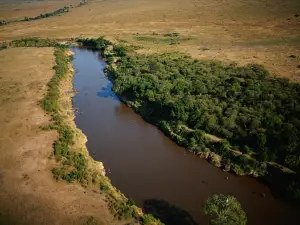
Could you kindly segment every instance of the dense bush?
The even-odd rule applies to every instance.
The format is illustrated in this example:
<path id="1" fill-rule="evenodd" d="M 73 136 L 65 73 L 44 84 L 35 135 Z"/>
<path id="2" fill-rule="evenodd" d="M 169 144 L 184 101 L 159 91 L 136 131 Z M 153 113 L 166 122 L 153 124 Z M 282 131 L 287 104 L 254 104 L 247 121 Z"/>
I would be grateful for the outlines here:
<path id="1" fill-rule="evenodd" d="M 29 21 L 41 19 L 55 16 L 65 13 L 69 12 L 69 7 L 65 7 L 60 9 L 59 9 L 53 12 L 42 14 L 41 14 L 38 16 L 30 18 L 31 17 L 26 17 L 22 20 L 20 21 Z"/>
<path id="2" fill-rule="evenodd" d="M 56 48 L 54 53 L 56 60 L 56 65 L 54 66 L 55 74 L 49 82 L 48 85 L 48 91 L 45 97 L 41 102 L 42 107 L 51 114 L 55 124 L 51 127 L 57 130 L 59 134 L 59 138 L 53 144 L 54 154 L 58 159 L 63 161 L 64 166 L 60 168 L 54 168 L 52 171 L 56 179 L 63 179 L 71 182 L 76 180 L 86 185 L 88 179 L 87 168 L 87 160 L 83 154 L 79 153 L 71 152 L 70 147 L 73 143 L 73 131 L 68 125 L 63 122 L 63 119 L 60 115 L 58 111 L 58 102 L 60 93 L 59 88 L 60 81 L 66 77 L 68 70 L 69 57 L 65 53 L 65 48 Z M 24 41 L 19 43 L 25 43 L 26 47 L 30 43 L 30 47 L 34 42 L 28 42 Z M 42 43 L 50 44 L 54 43 L 43 40 L 41 43 L 39 42 L 38 46 Z"/>
<path id="3" fill-rule="evenodd" d="M 100 37 L 96 39 L 80 39 L 82 38 L 77 39 L 77 41 L 80 45 L 96 50 L 104 51 L 107 46 L 113 44 L 109 41 L 104 39 L 104 37 Z"/>
<path id="4" fill-rule="evenodd" d="M 0 21 L 0 26 L 8 25 L 6 24 L 8 23 L 4 20 L 1 20 L 3 21 Z"/>
<path id="5" fill-rule="evenodd" d="M 229 195 L 227 196 L 221 194 L 219 195 L 214 195 L 208 199 L 205 205 L 204 206 L 204 213 L 209 215 L 212 217 L 211 222 L 212 225 L 246 225 L 247 221 L 247 217 L 240 204 L 235 197 Z"/>
<path id="6" fill-rule="evenodd" d="M 114 84 L 113 89 L 121 98 L 125 102 L 133 108 L 147 120 L 155 124 L 165 133 L 181 145 L 227 170 L 229 169 L 240 175 L 249 174 L 256 176 L 265 175 L 267 168 L 266 163 L 272 161 L 282 164 L 299 172 L 300 168 L 300 85 L 281 78 L 272 78 L 266 69 L 259 65 L 253 64 L 241 67 L 234 64 L 224 65 L 216 61 L 195 60 L 183 54 L 172 54 L 150 55 L 126 54 L 117 61 L 117 67 L 108 67 L 106 71 Z M 286 184 L 291 195 L 297 197 L 300 189 L 296 184 Z M 217 153 L 222 159 L 216 158 L 210 151 Z"/>
<path id="7" fill-rule="evenodd" d="M 153 216 L 150 214 L 145 214 L 142 222 L 143 225 L 163 225 L 163 223 L 162 223 Z"/>
<path id="8" fill-rule="evenodd" d="M 114 81 L 114 89 L 119 95 L 124 96 L 134 102 L 138 102 L 137 110 L 144 113 L 156 123 L 164 121 L 174 133 L 184 138 L 183 144 L 187 147 L 194 148 L 204 142 L 208 142 L 208 146 L 222 156 L 229 156 L 232 150 L 237 150 L 249 152 L 253 151 L 259 161 L 275 161 L 295 169 L 300 169 L 300 141 L 298 135 L 300 131 L 300 84 L 291 83 L 285 79 L 275 78 L 270 78 L 268 72 L 260 65 L 250 65 L 243 67 L 238 67 L 234 65 L 225 66 L 217 62 L 193 60 L 189 57 L 181 55 L 170 55 L 164 54 L 147 56 L 139 55 L 124 57 L 119 61 L 117 70 L 110 74 Z M 206 133 L 214 135 L 224 141 L 210 141 L 204 138 Z"/>
<path id="9" fill-rule="evenodd" d="M 4 42 L 0 44 L 0 50 L 6 49 L 7 47 L 7 46 L 6 42 Z"/>

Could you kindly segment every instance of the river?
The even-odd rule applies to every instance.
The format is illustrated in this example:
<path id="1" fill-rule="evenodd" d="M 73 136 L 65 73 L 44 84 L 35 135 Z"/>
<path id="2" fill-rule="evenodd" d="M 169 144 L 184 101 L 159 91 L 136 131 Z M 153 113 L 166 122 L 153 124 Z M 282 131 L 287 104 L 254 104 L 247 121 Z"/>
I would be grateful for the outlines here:
<path id="1" fill-rule="evenodd" d="M 284 202 L 273 197 L 267 186 L 250 177 L 238 177 L 230 173 L 223 172 L 222 170 L 211 165 L 204 160 L 178 146 L 168 138 L 154 126 L 147 123 L 127 106 L 120 102 L 117 96 L 111 90 L 112 85 L 103 72 L 105 64 L 97 52 L 85 49 L 71 48 L 76 54 L 72 62 L 76 72 L 74 78 L 74 87 L 78 92 L 73 99 L 73 105 L 79 112 L 76 116 L 75 122 L 88 138 L 87 147 L 90 154 L 94 159 L 103 162 L 108 176 L 114 186 L 131 199 L 147 213 L 152 213 L 158 217 L 167 225 L 197 225 L 208 224 L 208 217 L 203 214 L 202 207 L 207 198 L 216 193 L 231 194 L 239 200 L 248 217 L 248 224 L 253 225 L 285 225 L 298 224 L 300 211 Z"/>

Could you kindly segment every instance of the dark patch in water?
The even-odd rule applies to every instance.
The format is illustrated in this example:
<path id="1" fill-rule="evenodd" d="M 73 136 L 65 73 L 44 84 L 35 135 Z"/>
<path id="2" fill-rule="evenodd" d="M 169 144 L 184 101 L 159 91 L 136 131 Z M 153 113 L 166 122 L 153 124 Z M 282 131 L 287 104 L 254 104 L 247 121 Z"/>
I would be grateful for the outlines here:
<path id="1" fill-rule="evenodd" d="M 97 96 L 99 97 L 108 98 L 113 98 L 115 100 L 119 100 L 119 99 L 116 94 L 112 91 L 112 85 L 113 87 L 112 83 L 108 83 L 105 87 L 102 88 L 100 92 L 97 92 Z"/>

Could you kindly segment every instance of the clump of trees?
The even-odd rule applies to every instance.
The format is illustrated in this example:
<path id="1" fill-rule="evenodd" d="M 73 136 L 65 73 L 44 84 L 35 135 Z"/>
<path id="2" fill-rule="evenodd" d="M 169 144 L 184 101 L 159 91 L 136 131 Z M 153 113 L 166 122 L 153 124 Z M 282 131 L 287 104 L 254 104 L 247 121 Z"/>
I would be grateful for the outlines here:
<path id="1" fill-rule="evenodd" d="M 217 61 L 196 60 L 182 54 L 167 54 L 151 55 L 125 54 L 117 61 L 117 68 L 109 67 L 107 71 L 114 84 L 113 89 L 123 100 L 149 121 L 156 125 L 179 144 L 196 153 L 205 157 L 215 164 L 241 175 L 250 174 L 257 176 L 265 175 L 267 171 L 267 162 L 272 161 L 286 166 L 297 172 L 300 168 L 300 92 L 300 84 L 290 82 L 286 79 L 270 77 L 269 73 L 263 66 L 252 64 L 245 66 L 238 66 L 234 64 L 225 65 Z M 299 186 L 293 185 L 291 189 L 299 190 Z M 220 160 L 212 152 L 222 157 Z M 290 180 L 296 180 L 298 184 L 298 177 Z M 299 193 L 294 191 L 290 193 Z"/>
<path id="2" fill-rule="evenodd" d="M 106 69 L 107 74 L 114 84 L 113 89 L 120 98 L 148 121 L 156 125 L 167 135 L 178 143 L 227 171 L 231 170 L 239 175 L 250 174 L 254 176 L 263 176 L 269 171 L 266 163 L 272 161 L 293 169 L 296 173 L 287 175 L 284 186 L 291 197 L 299 199 L 300 186 L 299 182 L 300 160 L 300 141 L 298 136 L 300 129 L 300 84 L 290 82 L 286 79 L 270 77 L 269 73 L 263 66 L 252 64 L 245 66 L 239 66 L 235 64 L 225 65 L 217 61 L 197 60 L 183 54 L 176 53 L 168 54 L 143 55 L 130 52 L 127 46 L 119 46 L 106 41 L 102 37 L 98 39 L 90 39 L 78 40 L 82 45 L 102 51 L 102 55 L 106 58 L 109 64 Z"/>
<path id="3" fill-rule="evenodd" d="M 101 37 L 100 37 L 96 39 L 84 39 L 80 38 L 76 40 L 78 44 L 79 43 L 82 46 L 96 50 L 98 50 L 102 52 L 110 45 L 112 45 L 112 43 L 104 38 L 102 35 Z"/>
<path id="4" fill-rule="evenodd" d="M 230 155 L 233 150 L 238 150 L 243 153 L 251 155 L 260 162 L 274 161 L 295 169 L 300 169 L 300 143 L 298 135 L 300 131 L 300 85 L 281 78 L 270 78 L 267 70 L 258 65 L 251 65 L 240 67 L 233 65 L 226 66 L 214 61 L 202 61 L 178 54 L 165 54 L 163 55 L 136 55 L 121 58 L 118 64 L 118 68 L 111 75 L 114 81 L 114 89 L 118 94 L 126 96 L 132 101 L 139 103 L 139 111 L 145 112 L 149 118 L 168 130 L 167 126 L 176 134 L 182 137 L 182 144 L 196 151 L 201 151 L 205 142 L 207 147 L 213 149 L 221 155 L 226 156 Z M 211 141 L 205 134 L 212 134 L 224 141 Z"/>
<path id="5" fill-rule="evenodd" d="M 209 215 L 212 217 L 211 222 L 211 224 L 216 225 L 246 225 L 247 221 L 247 217 L 240 204 L 235 197 L 228 195 L 228 196 L 221 194 L 217 195 L 214 195 L 207 200 L 205 204 L 203 209 L 205 214 Z"/>
<path id="6" fill-rule="evenodd" d="M 0 50 L 6 49 L 7 47 L 7 46 L 6 42 L 2 42 L 4 43 L 0 43 Z"/>
<path id="7" fill-rule="evenodd" d="M 2 26 L 7 25 L 7 21 L 3 20 L 0 21 L 0 26 Z"/>
<path id="8" fill-rule="evenodd" d="M 87 184 L 88 182 L 87 159 L 83 154 L 79 153 L 71 152 L 70 147 L 73 143 L 74 133 L 71 127 L 64 123 L 63 119 L 58 111 L 58 102 L 60 93 L 59 88 L 60 81 L 65 78 L 67 73 L 69 69 L 68 67 L 69 59 L 65 52 L 65 48 L 56 48 L 54 53 L 56 60 L 56 65 L 54 66 L 55 74 L 51 79 L 48 84 L 48 91 L 44 98 L 41 102 L 41 106 L 48 112 L 51 113 L 54 123 L 52 129 L 56 129 L 59 134 L 59 138 L 53 143 L 54 153 L 55 157 L 60 160 L 64 160 L 64 166 L 59 168 L 54 168 L 52 172 L 57 180 L 62 179 L 72 182 L 76 180 L 83 184 Z M 74 169 L 70 170 L 70 167 Z"/>

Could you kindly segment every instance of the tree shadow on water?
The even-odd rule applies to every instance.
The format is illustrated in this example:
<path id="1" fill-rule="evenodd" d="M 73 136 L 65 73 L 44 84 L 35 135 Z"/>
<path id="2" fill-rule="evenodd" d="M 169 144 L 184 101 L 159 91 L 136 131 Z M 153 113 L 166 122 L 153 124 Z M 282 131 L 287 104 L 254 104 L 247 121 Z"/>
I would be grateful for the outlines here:
<path id="1" fill-rule="evenodd" d="M 159 219 L 166 225 L 200 225 L 194 221 L 191 215 L 187 212 L 173 205 L 171 205 L 167 202 L 163 200 L 152 199 L 148 199 L 144 201 L 143 206 L 145 213 L 150 214 L 151 214 L 158 219 Z"/>

